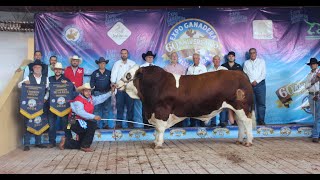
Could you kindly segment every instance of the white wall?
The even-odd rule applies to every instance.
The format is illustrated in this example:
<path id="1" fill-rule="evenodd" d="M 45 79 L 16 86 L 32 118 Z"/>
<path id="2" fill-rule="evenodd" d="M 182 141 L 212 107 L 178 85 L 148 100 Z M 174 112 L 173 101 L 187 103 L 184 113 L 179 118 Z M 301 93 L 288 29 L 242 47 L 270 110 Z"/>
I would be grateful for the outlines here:
<path id="1" fill-rule="evenodd" d="M 27 59 L 28 51 L 28 38 L 33 38 L 35 33 L 31 32 L 10 32 L 0 31 L 0 96 L 5 87 L 6 87 L 8 82 L 12 77 L 15 71 L 20 65 L 24 59 Z"/>

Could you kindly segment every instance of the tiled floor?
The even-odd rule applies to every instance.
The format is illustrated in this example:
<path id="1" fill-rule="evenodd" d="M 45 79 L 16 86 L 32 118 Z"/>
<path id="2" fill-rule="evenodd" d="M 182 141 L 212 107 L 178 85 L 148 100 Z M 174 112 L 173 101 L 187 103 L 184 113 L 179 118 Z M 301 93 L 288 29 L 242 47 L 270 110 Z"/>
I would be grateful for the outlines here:
<path id="1" fill-rule="evenodd" d="M 283 173 L 295 174 L 308 173 L 313 173 L 320 174 L 320 144 L 312 143 L 310 138 L 255 138 L 253 146 L 248 148 L 234 143 L 236 139 L 200 139 L 178 140 L 166 140 L 162 149 L 152 149 L 153 142 L 149 141 L 115 142 L 94 142 L 91 147 L 96 150 L 91 153 L 87 153 L 77 150 L 59 150 L 58 148 L 46 149 L 40 149 L 31 147 L 31 151 L 25 152 L 20 148 L 0 157 L 0 174 L 8 174 L 12 173 L 25 174 L 35 174 L 39 173 L 58 174 L 73 173 L 78 174 L 128 174 L 196 174 L 235 174 L 257 174 L 270 173 L 274 174 Z"/>

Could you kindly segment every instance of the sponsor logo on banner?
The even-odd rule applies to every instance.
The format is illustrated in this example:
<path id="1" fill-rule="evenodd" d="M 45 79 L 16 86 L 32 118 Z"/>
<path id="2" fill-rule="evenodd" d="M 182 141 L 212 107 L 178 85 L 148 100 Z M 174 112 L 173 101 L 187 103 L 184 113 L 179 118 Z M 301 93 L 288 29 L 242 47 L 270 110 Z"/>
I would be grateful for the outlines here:
<path id="1" fill-rule="evenodd" d="M 74 25 L 70 25 L 66 27 L 65 28 L 63 32 L 64 39 L 68 42 L 76 42 L 81 40 L 83 34 L 81 29 Z"/>
<path id="2" fill-rule="evenodd" d="M 310 136 L 312 135 L 312 128 L 310 127 L 301 127 L 297 129 L 298 134 L 300 134 Z"/>
<path id="3" fill-rule="evenodd" d="M 213 131 L 213 135 L 217 136 L 221 136 L 222 137 L 227 134 L 230 134 L 230 130 L 227 128 L 215 128 Z"/>
<path id="4" fill-rule="evenodd" d="M 119 22 L 117 22 L 107 33 L 108 36 L 118 45 L 120 45 L 130 37 L 131 33 L 131 32 L 123 23 Z"/>
<path id="5" fill-rule="evenodd" d="M 186 130 L 179 128 L 175 129 L 172 129 L 170 132 L 170 136 L 175 136 L 180 137 L 185 135 L 186 134 Z"/>
<path id="6" fill-rule="evenodd" d="M 231 25 L 243 22 L 246 23 L 248 18 L 247 17 L 247 16 L 242 15 L 241 12 L 237 11 L 231 11 L 233 12 L 229 12 L 229 20 L 230 24 L 233 24 Z"/>
<path id="7" fill-rule="evenodd" d="M 198 128 L 197 135 L 202 138 L 203 138 L 207 135 L 207 131 L 206 128 Z"/>
<path id="8" fill-rule="evenodd" d="M 274 129 L 272 128 L 266 127 L 262 127 L 258 129 L 257 128 L 257 133 L 260 134 L 265 135 L 263 136 L 267 136 L 270 135 L 274 133 Z"/>
<path id="9" fill-rule="evenodd" d="M 279 99 L 276 103 L 278 104 L 278 107 L 284 107 L 282 106 L 289 108 L 289 106 L 292 102 L 293 101 L 292 97 L 296 95 L 302 94 L 306 92 L 307 91 L 305 87 L 306 82 L 304 81 L 300 82 L 297 82 L 293 83 L 283 86 L 277 90 L 275 92 Z M 301 107 L 303 110 L 303 108 L 305 104 L 304 101 Z"/>
<path id="10" fill-rule="evenodd" d="M 178 15 L 178 12 L 168 12 L 168 16 L 166 22 L 168 26 L 171 26 L 177 23 L 178 22 L 183 20 L 186 19 L 185 17 L 181 16 Z"/>
<path id="11" fill-rule="evenodd" d="M 253 38 L 256 39 L 273 39 L 273 25 L 272 20 L 254 20 L 253 23 Z"/>
<path id="12" fill-rule="evenodd" d="M 280 130 L 280 135 L 283 136 L 289 136 L 291 133 L 291 129 L 288 127 L 282 127 Z"/>
<path id="13" fill-rule="evenodd" d="M 140 129 L 136 130 L 133 130 L 129 132 L 129 137 L 133 137 L 137 139 L 139 139 L 141 137 L 146 135 L 146 132 L 142 130 L 138 130 Z"/>
<path id="14" fill-rule="evenodd" d="M 115 130 L 112 135 L 112 139 L 113 138 L 116 140 L 121 139 L 123 135 L 121 131 L 119 130 Z"/>
<path id="15" fill-rule="evenodd" d="M 164 46 L 165 54 L 162 55 L 162 59 L 169 60 L 170 54 L 176 51 L 179 56 L 179 63 L 185 66 L 189 66 L 189 61 L 192 61 L 192 57 L 194 53 L 200 54 L 201 58 L 201 64 L 205 64 L 209 63 L 214 55 L 221 55 L 221 51 L 222 47 L 220 42 L 216 31 L 212 25 L 205 21 L 199 19 L 195 19 L 191 18 L 192 19 L 187 19 L 180 21 L 173 26 L 169 31 L 166 37 L 166 41 Z"/>
<path id="16" fill-rule="evenodd" d="M 320 23 L 316 22 L 309 22 L 305 20 L 305 22 L 309 27 L 307 31 L 307 35 L 308 34 L 305 38 L 307 40 L 316 40 L 320 39 Z"/>

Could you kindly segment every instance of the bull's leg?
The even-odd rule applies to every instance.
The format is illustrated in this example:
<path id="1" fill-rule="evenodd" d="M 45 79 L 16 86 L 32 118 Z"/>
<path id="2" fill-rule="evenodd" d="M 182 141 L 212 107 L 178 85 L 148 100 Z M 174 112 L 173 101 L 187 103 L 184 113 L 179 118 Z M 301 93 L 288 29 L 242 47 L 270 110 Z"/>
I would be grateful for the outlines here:
<path id="1" fill-rule="evenodd" d="M 238 128 L 238 141 L 237 139 L 236 144 L 241 144 L 245 143 L 243 141 L 245 134 L 245 129 L 244 124 L 242 120 L 237 120 Z"/>
<path id="2" fill-rule="evenodd" d="M 250 147 L 248 146 L 252 146 L 253 142 L 251 141 L 253 141 L 252 128 L 252 119 L 248 118 L 247 118 L 245 122 L 244 120 L 245 130 L 246 128 L 247 142 L 246 141 L 245 146 Z"/>
<path id="3" fill-rule="evenodd" d="M 242 129 L 239 124 L 239 132 L 240 130 L 238 139 L 239 141 L 241 137 L 243 142 L 243 139 L 244 135 L 242 135 L 243 131 L 245 131 L 247 136 L 247 142 L 243 144 L 248 147 L 252 145 L 253 136 L 252 135 L 252 119 L 247 117 L 244 111 L 242 110 L 235 110 L 235 114 L 236 113 L 238 118 L 239 118 L 237 122 L 242 123 L 243 125 Z"/>
<path id="4" fill-rule="evenodd" d="M 161 148 L 164 141 L 164 137 L 165 127 L 163 126 L 156 126 L 157 135 L 155 143 L 155 148 Z"/>

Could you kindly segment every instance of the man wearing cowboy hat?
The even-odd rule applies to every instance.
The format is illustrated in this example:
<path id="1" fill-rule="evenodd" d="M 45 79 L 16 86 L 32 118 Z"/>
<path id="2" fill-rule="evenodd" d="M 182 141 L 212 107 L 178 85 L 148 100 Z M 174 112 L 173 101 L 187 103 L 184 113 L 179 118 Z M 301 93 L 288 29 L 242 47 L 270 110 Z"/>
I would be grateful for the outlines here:
<path id="1" fill-rule="evenodd" d="M 48 147 L 51 148 L 55 147 L 56 145 L 56 125 L 57 115 L 50 111 L 48 112 L 49 130 L 49 143 Z M 56 62 L 54 66 L 54 71 L 55 75 L 49 77 L 49 83 L 63 83 L 72 82 L 62 74 L 63 70 L 63 67 L 61 63 L 60 62 Z M 70 130 L 67 130 L 68 118 L 67 120 L 68 116 L 67 114 L 66 116 L 62 117 L 61 120 L 63 124 L 63 129 L 65 132 L 65 136 L 68 137 L 72 137 Z"/>
<path id="2" fill-rule="evenodd" d="M 320 62 L 315 58 L 311 58 L 309 62 L 310 63 L 305 63 L 310 66 L 311 70 L 307 77 L 306 84 L 306 90 L 307 88 L 309 92 L 309 96 L 308 99 L 311 111 L 312 116 L 314 121 L 312 132 L 312 142 L 317 143 L 319 142 L 320 130 L 320 108 L 319 89 L 320 91 L 319 82 L 320 72 L 318 68 Z"/>
<path id="3" fill-rule="evenodd" d="M 80 93 L 70 104 L 72 111 L 70 114 L 75 113 L 77 117 L 75 117 L 77 121 L 71 125 L 71 130 L 77 134 L 79 138 L 77 141 L 71 138 L 62 137 L 59 146 L 60 149 L 80 149 L 86 152 L 94 152 L 90 147 L 92 143 L 97 125 L 96 121 L 101 120 L 101 117 L 93 114 L 94 112 L 94 106 L 102 103 L 111 97 L 113 90 L 115 94 L 117 91 L 113 86 L 111 91 L 102 95 L 96 96 L 91 96 L 91 92 L 94 88 L 91 88 L 89 83 L 86 83 L 76 89 Z"/>
<path id="4" fill-rule="evenodd" d="M 111 80 L 112 86 L 115 86 L 116 82 L 118 82 L 124 75 L 127 71 L 133 67 L 136 63 L 128 58 L 129 53 L 127 49 L 123 49 L 120 51 L 121 55 L 121 60 L 116 61 L 113 66 L 111 73 Z M 133 122 L 133 100 L 127 93 L 123 91 L 119 91 L 116 95 L 116 97 L 117 119 L 122 120 L 124 119 L 124 108 L 126 105 L 127 111 L 126 119 Z M 122 128 L 128 128 L 128 123 L 123 121 L 122 124 Z M 117 121 L 117 127 L 121 127 L 120 126 Z M 130 122 L 130 126 L 132 125 Z"/>
<path id="5" fill-rule="evenodd" d="M 153 63 L 154 59 L 156 55 L 157 54 L 153 54 L 152 51 L 148 51 L 147 53 L 143 53 L 142 56 L 143 60 L 146 61 L 144 64 L 140 65 L 140 67 L 155 66 Z"/>
<path id="6" fill-rule="evenodd" d="M 33 73 L 32 63 L 38 61 L 39 61 L 44 64 L 43 68 L 42 69 L 42 74 L 47 76 L 48 72 L 48 65 L 47 65 L 43 62 L 42 61 L 42 55 L 41 51 L 37 50 L 34 53 L 34 61 L 25 66 L 19 67 L 16 71 L 16 72 L 20 72 L 20 71 L 24 70 L 24 78 L 25 78 L 31 74 Z"/>
<path id="7" fill-rule="evenodd" d="M 43 75 L 42 74 L 42 69 L 45 65 L 40 61 L 36 61 L 31 64 L 31 66 L 33 71 L 34 72 L 25 78 L 25 79 L 18 83 L 18 88 L 21 88 L 23 83 L 28 84 L 45 84 L 47 89 L 49 82 L 47 76 Z M 29 145 L 30 147 L 30 138 L 31 134 L 29 131 L 25 130 L 24 137 L 24 151 L 28 151 L 30 150 Z M 46 146 L 42 145 L 41 142 L 41 135 L 35 135 L 35 147 L 42 148 L 46 148 Z M 23 116 L 25 124 L 25 128 L 27 128 L 27 126 L 29 119 Z M 47 101 L 49 96 L 49 92 L 47 91 L 44 98 L 44 101 Z M 47 113 L 44 106 L 44 114 Z"/>
<path id="8" fill-rule="evenodd" d="M 95 60 L 96 64 L 98 64 L 99 68 L 100 69 L 95 70 L 91 75 L 90 84 L 91 87 L 95 87 L 93 93 L 94 96 L 98 96 L 109 91 L 110 91 L 111 85 L 111 79 L 110 81 L 111 75 L 111 71 L 110 71 L 106 69 L 106 65 L 109 61 L 102 57 L 100 57 L 99 60 Z M 105 102 L 95 106 L 94 110 L 94 114 L 101 116 L 103 119 L 107 119 L 111 103 L 110 99 L 106 100 Z M 110 128 L 114 128 L 114 122 L 112 121 L 104 122 L 106 121 L 98 121 L 98 128 L 102 129 L 103 128 L 107 128 L 107 124 L 106 126 L 105 123 L 108 123 Z"/>
<path id="9" fill-rule="evenodd" d="M 77 87 L 81 86 L 83 83 L 84 72 L 84 68 L 79 67 L 79 63 L 80 65 L 82 62 L 82 58 L 81 58 L 76 55 L 73 56 L 69 58 L 69 63 L 70 61 L 71 66 L 68 66 L 65 70 L 64 74 L 66 78 L 67 78 Z"/>

